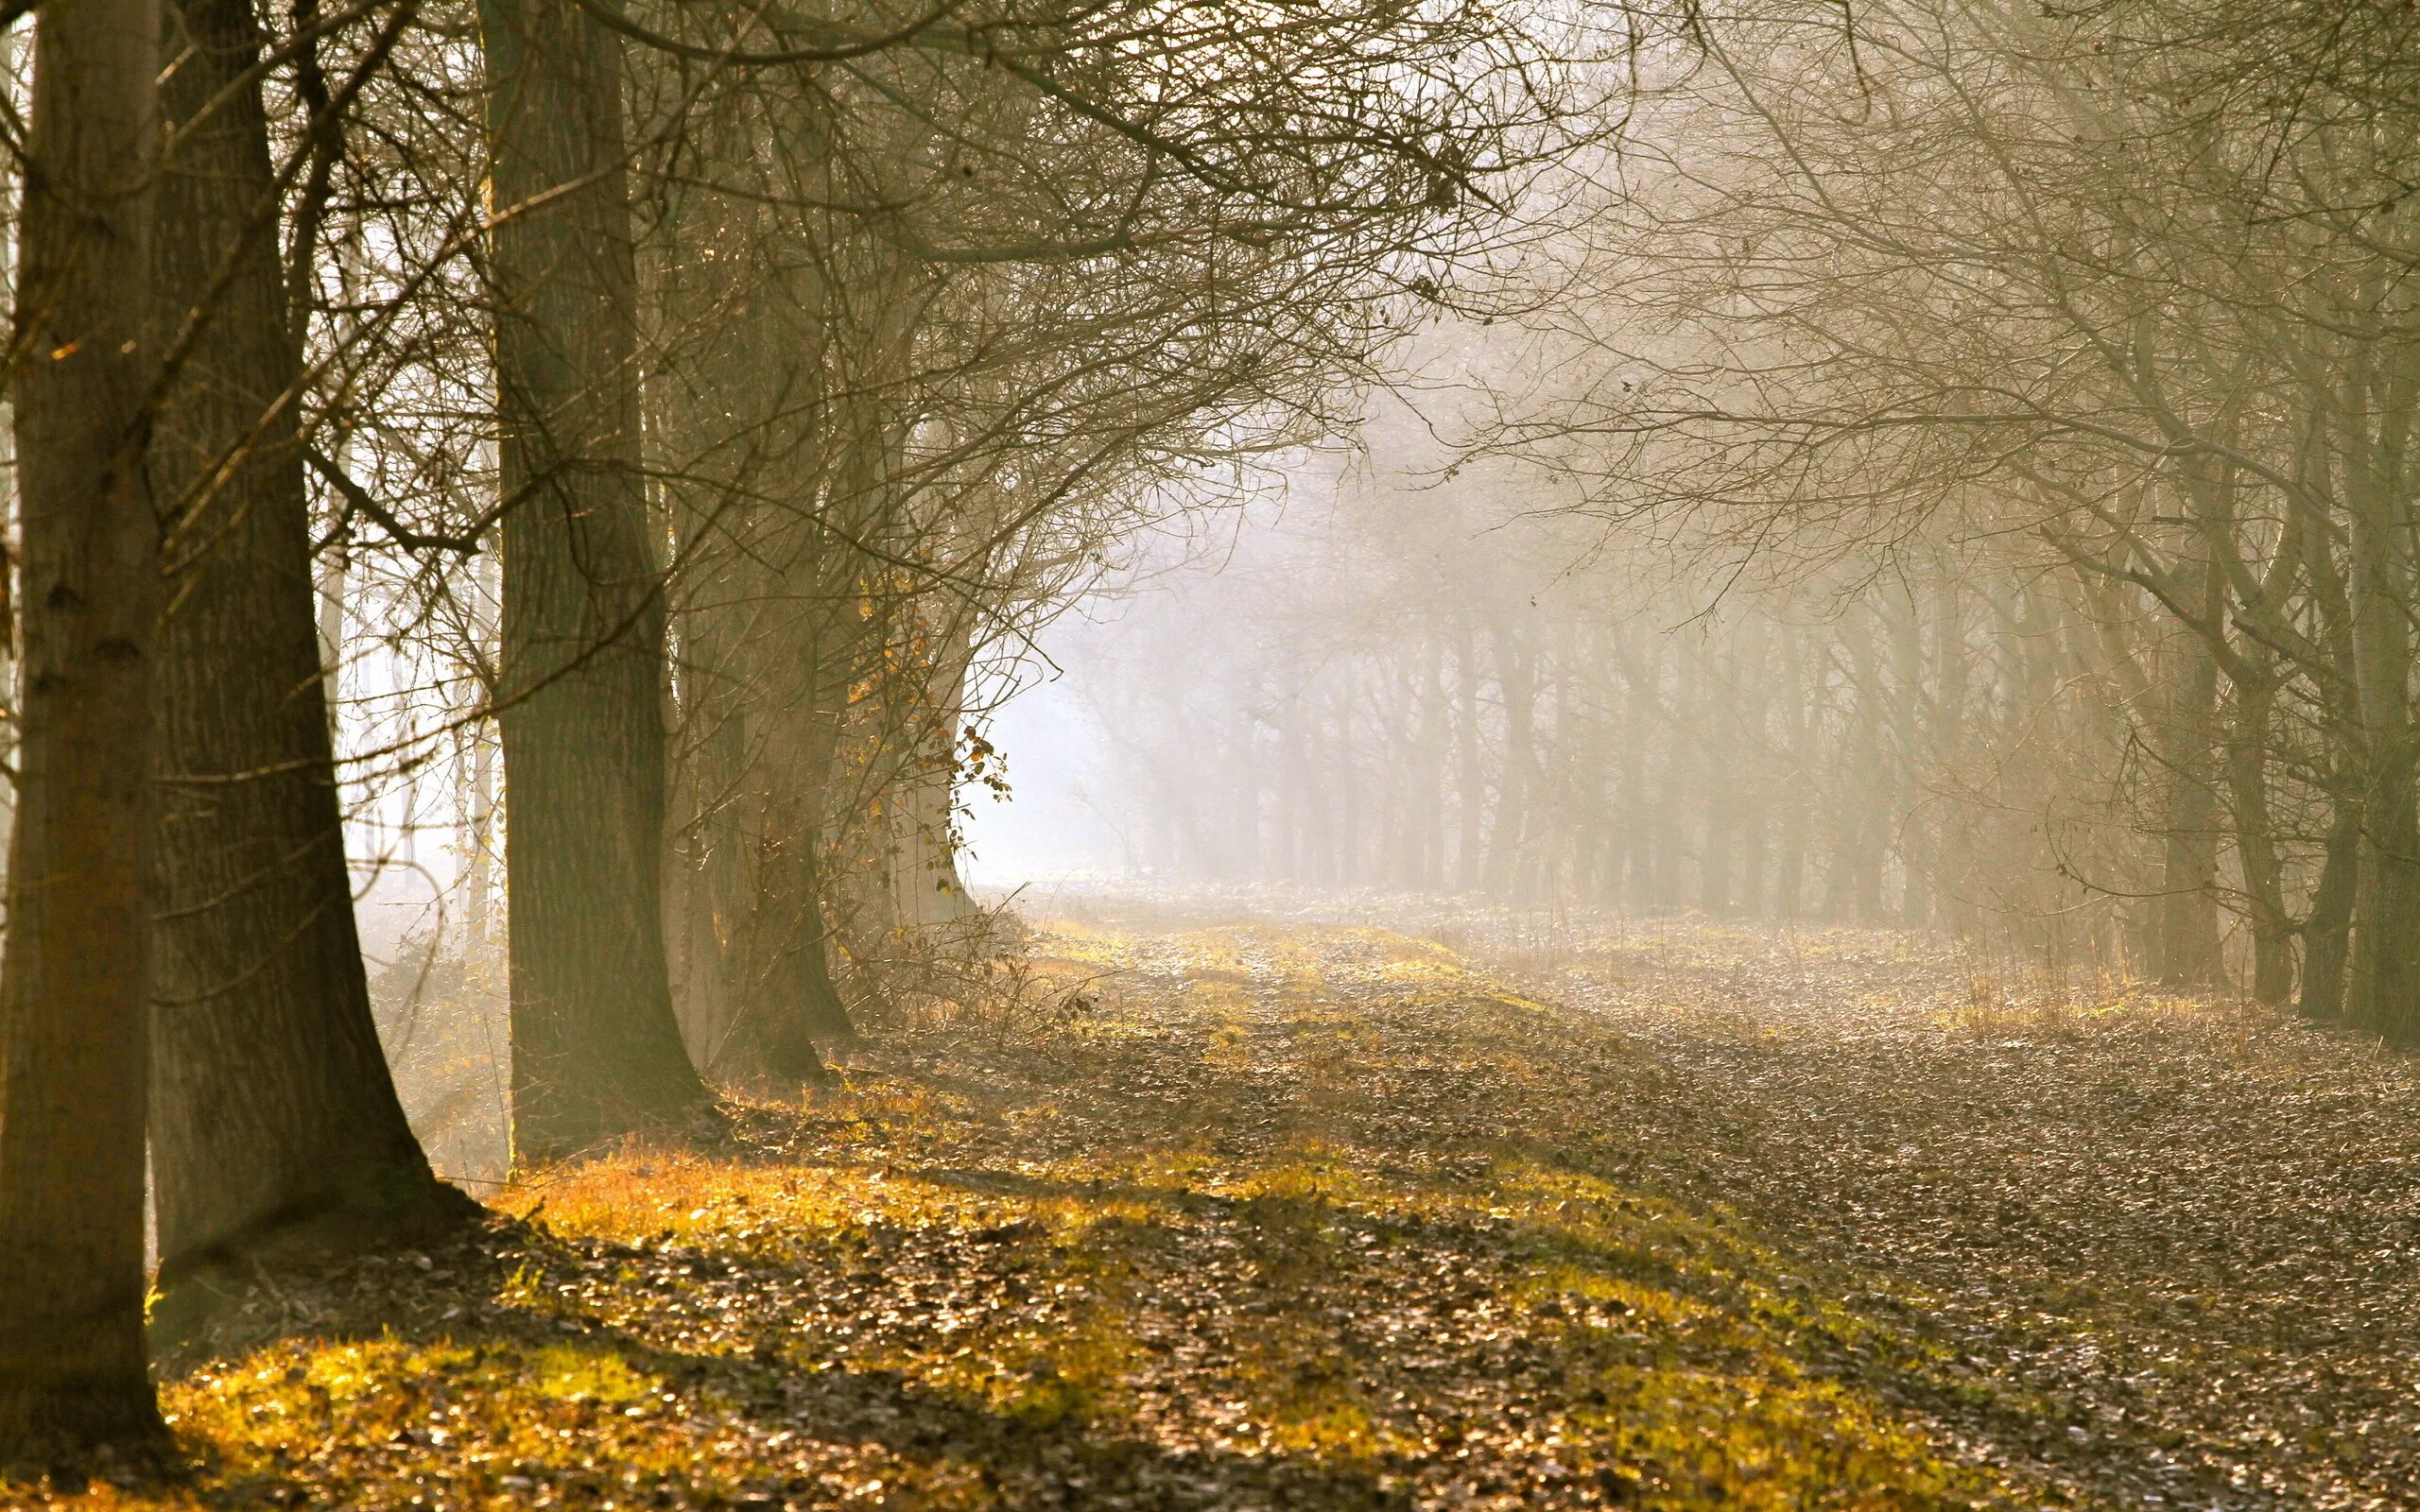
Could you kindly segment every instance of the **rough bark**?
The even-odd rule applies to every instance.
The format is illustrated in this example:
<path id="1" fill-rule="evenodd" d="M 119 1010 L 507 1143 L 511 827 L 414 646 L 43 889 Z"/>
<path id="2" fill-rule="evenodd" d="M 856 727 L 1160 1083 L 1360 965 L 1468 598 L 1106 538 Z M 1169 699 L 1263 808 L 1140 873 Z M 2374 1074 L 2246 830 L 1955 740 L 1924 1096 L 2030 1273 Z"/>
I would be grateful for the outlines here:
<path id="1" fill-rule="evenodd" d="M 664 804 L 663 597 L 648 541 L 638 447 L 634 266 L 623 161 L 619 42 L 578 8 L 537 0 L 487 0 L 480 11 L 495 224 L 489 252 L 499 304 L 495 330 L 500 477 L 504 496 L 500 722 L 510 815 L 506 846 L 515 1160 L 564 1159 L 630 1133 L 684 1120 L 708 1104 L 708 1092 L 686 1058 L 672 1010 L 662 935 L 660 865 Z"/>
<path id="2" fill-rule="evenodd" d="M 157 717 L 161 749 L 150 1110 L 160 1272 L 164 1283 L 279 1246 L 386 1243 L 472 1217 L 477 1205 L 435 1177 L 406 1119 L 376 1037 L 353 912 L 318 643 L 306 492 L 293 406 L 301 368 L 273 233 L 276 191 L 255 65 L 263 42 L 249 0 L 183 0 L 173 11 L 162 108 L 180 137 L 159 183 L 158 215 L 180 233 L 157 238 L 153 265 L 162 347 L 183 332 L 183 357 L 152 434 L 150 471 L 172 525 L 165 558 L 170 605 L 160 628 Z"/>
<path id="3" fill-rule="evenodd" d="M 45 9 L 39 17 L 17 315 L 26 352 L 14 389 L 22 519 L 26 683 L 0 991 L 0 1465 L 68 1465 L 102 1448 L 155 1452 L 166 1439 L 146 1367 L 144 1337 L 144 1138 L 153 681 L 161 539 L 141 462 L 148 355 L 142 348 L 158 60 L 156 0 L 90 0 Z"/>

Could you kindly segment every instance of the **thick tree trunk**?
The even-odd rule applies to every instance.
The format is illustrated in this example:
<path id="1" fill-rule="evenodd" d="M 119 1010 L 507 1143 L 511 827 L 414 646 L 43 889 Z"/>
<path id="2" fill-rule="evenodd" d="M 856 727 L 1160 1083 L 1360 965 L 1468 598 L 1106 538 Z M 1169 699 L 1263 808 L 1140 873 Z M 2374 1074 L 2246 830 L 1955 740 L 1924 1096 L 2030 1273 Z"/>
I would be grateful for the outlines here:
<path id="1" fill-rule="evenodd" d="M 808 232 L 816 255 L 739 272 L 726 249 L 792 231 L 768 227 L 766 204 L 749 196 L 692 185 L 678 194 L 662 296 L 668 320 L 700 343 L 678 383 L 663 386 L 657 432 L 689 450 L 670 462 L 669 496 L 685 547 L 704 554 L 681 613 L 683 775 L 696 816 L 682 827 L 693 890 L 683 1017 L 717 1080 L 784 1092 L 830 1077 L 816 1044 L 856 1039 L 832 971 L 825 874 L 837 759 L 852 684 L 882 668 L 877 625 L 860 619 L 869 560 L 846 542 L 877 534 L 900 438 L 896 417 L 867 395 L 886 391 L 836 349 L 833 245 Z M 743 183 L 773 152 L 760 120 L 719 119 L 695 145 L 714 184 Z M 850 293 L 885 309 L 870 281 Z M 875 911 L 892 912 L 885 872 Z"/>
<path id="2" fill-rule="evenodd" d="M 24 349 L 14 394 L 22 514 L 26 683 L 0 991 L 0 1466 L 69 1464 L 102 1447 L 154 1453 L 166 1440 L 144 1358 L 144 1170 L 154 679 L 160 535 L 141 460 L 149 357 L 143 350 L 159 43 L 156 0 L 84 0 L 40 13 L 17 316 Z"/>
<path id="3" fill-rule="evenodd" d="M 718 1083 L 784 1093 L 829 1077 L 814 1040 L 855 1038 L 829 970 L 820 885 L 829 769 L 837 747 L 838 716 L 810 686 L 823 677 L 811 632 L 799 623 L 819 611 L 796 602 L 758 555 L 776 544 L 769 536 L 731 565 L 717 604 L 693 606 L 684 612 L 684 740 L 681 753 L 681 785 L 694 813 L 680 833 L 685 866 L 679 922 L 683 935 L 683 1022 L 699 1061 Z"/>
<path id="4" fill-rule="evenodd" d="M 158 215 L 179 233 L 156 239 L 154 293 L 163 342 L 190 328 L 185 358 L 152 436 L 151 472 L 173 522 L 167 555 L 171 606 L 161 627 L 158 697 L 161 781 L 150 1115 L 161 1278 L 171 1283 L 206 1263 L 254 1257 L 273 1243 L 380 1243 L 473 1216 L 477 1205 L 435 1178 L 400 1107 L 375 1032 L 354 923 L 318 647 L 306 496 L 292 404 L 302 356 L 289 328 L 271 215 L 275 190 L 255 63 L 262 43 L 250 0 L 182 0 L 181 60 L 165 77 L 163 111 L 183 133 L 159 184 Z"/>
<path id="5" fill-rule="evenodd" d="M 682 1120 L 707 1105 L 707 1091 L 684 1056 L 669 996 L 661 921 L 663 599 L 647 537 L 638 448 L 634 266 L 624 177 L 618 42 L 577 7 L 538 0 L 487 0 L 480 9 L 495 226 L 490 253 L 499 304 L 495 330 L 504 561 L 500 720 L 510 816 L 507 838 L 514 1152 L 520 1162 L 565 1158 L 633 1131 Z"/>
<path id="6" fill-rule="evenodd" d="M 810 1025 L 821 1024 L 830 1038 L 834 1020 L 846 1023 L 823 950 L 825 930 L 816 887 L 820 873 L 813 837 L 786 825 L 780 832 L 762 835 L 753 871 L 752 910 L 740 920 L 731 967 L 735 1002 L 729 1032 L 715 1059 L 719 1074 L 758 1090 L 786 1091 L 829 1077 L 818 1054 Z"/>

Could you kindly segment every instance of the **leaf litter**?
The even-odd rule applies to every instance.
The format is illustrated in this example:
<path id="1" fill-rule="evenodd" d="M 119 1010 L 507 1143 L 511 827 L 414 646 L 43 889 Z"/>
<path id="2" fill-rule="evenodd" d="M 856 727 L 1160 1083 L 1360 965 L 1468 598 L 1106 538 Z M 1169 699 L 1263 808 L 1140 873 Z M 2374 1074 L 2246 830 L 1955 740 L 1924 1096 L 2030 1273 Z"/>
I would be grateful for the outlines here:
<path id="1" fill-rule="evenodd" d="M 183 1487 L 35 1492 L 30 1504 L 67 1506 L 1195 1508 L 2405 1506 L 2413 1485 L 2411 1159 L 2420 1153 L 2420 1083 L 2399 1060 L 2247 1008 L 2117 999 L 2083 1013 L 1976 1008 L 1969 962 L 1900 935 L 1564 925 L 1549 952 L 1517 919 L 1395 909 L 1373 918 L 1305 911 L 1207 926 L 1167 911 L 1101 911 L 1040 937 L 1048 968 L 1092 983 L 1096 1011 L 1014 1040 L 936 1027 L 881 1037 L 805 1106 L 742 1105 L 722 1146 L 641 1148 L 526 1178 L 495 1198 L 496 1221 L 445 1252 L 382 1257 L 272 1291 L 164 1367 L 164 1399 L 199 1469 Z"/>

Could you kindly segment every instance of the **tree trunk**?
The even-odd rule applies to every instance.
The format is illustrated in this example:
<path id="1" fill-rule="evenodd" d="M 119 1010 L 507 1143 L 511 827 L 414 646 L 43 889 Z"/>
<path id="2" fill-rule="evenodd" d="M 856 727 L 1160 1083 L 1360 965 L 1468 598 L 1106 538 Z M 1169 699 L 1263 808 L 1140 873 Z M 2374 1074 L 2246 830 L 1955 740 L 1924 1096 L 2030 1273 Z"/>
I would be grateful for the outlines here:
<path id="1" fill-rule="evenodd" d="M 2357 794 L 2339 793 L 2319 877 L 2313 887 L 2307 916 L 2300 929 L 2304 943 L 2301 988 L 2295 1005 L 2299 1013 L 2318 1021 L 2334 1021 L 2342 1014 L 2362 825 Z"/>
<path id="2" fill-rule="evenodd" d="M 1413 812 L 1410 817 L 1416 833 L 1415 864 L 1409 886 L 1424 893 L 1442 888 L 1444 844 L 1443 819 L 1447 790 L 1445 773 L 1451 717 L 1443 671 L 1445 649 L 1442 639 L 1431 636 L 1423 648 L 1418 696 L 1420 709 L 1416 759 L 1411 788 Z"/>
<path id="3" fill-rule="evenodd" d="M 1455 866 L 1456 890 L 1465 893 L 1477 892 L 1482 885 L 1481 834 L 1486 796 L 1481 737 L 1480 673 L 1471 624 L 1466 616 L 1461 620 L 1456 649 L 1459 704 L 1455 731 L 1458 831 Z"/>
<path id="4" fill-rule="evenodd" d="M 2164 736 L 2155 746 L 2164 748 L 2165 789 L 2161 825 L 2162 866 L 2153 933 L 2154 972 L 2163 986 L 2200 991 L 2224 985 L 2217 893 L 2218 851 L 2221 816 L 2218 787 L 2218 665 L 2211 648 L 2200 633 L 2174 635 L 2167 651 L 2173 664 Z M 2204 555 L 2179 565 L 2180 589 L 2211 627 L 2223 623 L 2223 583 Z"/>
<path id="5" fill-rule="evenodd" d="M 2328 743 L 2327 769 L 2322 783 L 2331 814 L 2321 867 L 2300 929 L 2303 955 L 2297 1011 L 2315 1020 L 2335 1021 L 2343 1014 L 2361 831 L 2362 740 L 2360 729 L 2358 658 L 2354 654 L 2348 588 L 2336 553 L 2334 521 L 2309 510 L 2299 523 L 2307 537 L 2303 555 L 2318 621 L 2318 643 L 2332 675 L 2320 679 L 2325 717 L 2321 722 Z M 2314 456 L 2309 468 L 2315 473 L 2325 472 L 2325 462 Z"/>
<path id="6" fill-rule="evenodd" d="M 150 1455 L 165 1446 L 144 1349 L 144 1183 L 154 677 L 160 537 L 141 458 L 149 355 L 143 352 L 159 44 L 156 0 L 84 0 L 39 14 L 17 315 L 24 348 L 14 398 L 22 506 L 26 683 L 0 991 L 0 1466 L 71 1465 L 104 1446 Z"/>
<path id="7" fill-rule="evenodd" d="M 634 1131 L 681 1120 L 707 1105 L 707 1091 L 684 1055 L 670 1001 L 661 923 L 663 599 L 647 537 L 638 448 L 634 266 L 622 160 L 619 43 L 577 8 L 536 0 L 486 0 L 480 9 L 495 227 L 492 236 L 504 563 L 500 720 L 510 816 L 507 841 L 514 1159 L 524 1162 L 562 1159 Z"/>
<path id="8" fill-rule="evenodd" d="M 1795 921 L 1805 908 L 1810 729 L 1813 721 L 1814 694 L 1808 685 L 1815 672 L 1803 632 L 1786 629 L 1782 658 L 1785 703 L 1782 732 L 1784 805 L 1771 906 L 1772 915 L 1777 921 Z"/>
<path id="9" fill-rule="evenodd" d="M 937 615 L 924 615 L 931 662 L 924 674 L 925 696 L 917 702 L 914 726 L 908 730 L 899 794 L 886 808 L 896 820 L 896 845 L 891 856 L 892 887 L 901 924 L 918 930 L 963 925 L 978 912 L 964 886 L 958 861 L 958 834 L 955 811 L 958 778 L 956 759 L 966 702 L 966 685 L 976 652 L 972 610 L 953 604 Z"/>
<path id="10" fill-rule="evenodd" d="M 1710 636 L 1699 640 L 1695 656 L 1699 714 L 1693 722 L 1692 739 L 1704 752 L 1703 766 L 1705 774 L 1697 906 L 1711 917 L 1728 917 L 1734 906 L 1732 865 L 1737 796 L 1733 778 L 1737 730 L 1736 720 L 1737 694 L 1731 665 Z"/>
<path id="11" fill-rule="evenodd" d="M 1903 877 L 1897 918 L 1904 928 L 1924 929 L 1932 923 L 1935 906 L 1933 884 L 1938 863 L 1924 795 L 1929 765 L 1927 743 L 1934 723 L 1927 715 L 1933 693 L 1928 689 L 1923 600 L 1910 587 L 1904 602 L 1893 601 L 1892 642 L 1893 780 L 1899 795 L 1898 843 Z"/>
<path id="12" fill-rule="evenodd" d="M 830 972 L 830 931 L 823 913 L 826 819 L 832 806 L 831 777 L 839 750 L 844 679 L 824 696 L 810 689 L 779 713 L 757 762 L 758 800 L 752 887 L 744 924 L 735 934 L 734 1047 L 747 1061 L 787 1087 L 829 1077 L 814 1041 L 850 1042 L 857 1037 Z M 828 681 L 822 661 L 811 651 L 802 660 L 810 684 L 820 688 Z"/>
<path id="13" fill-rule="evenodd" d="M 1735 788 L 1737 795 L 1737 848 L 1739 867 L 1738 885 L 1734 909 L 1751 919 L 1765 919 L 1770 865 L 1769 760 L 1772 673 L 1778 666 L 1767 626 L 1749 627 L 1734 638 L 1730 648 L 1735 688 L 1743 675 L 1751 686 L 1741 704 L 1737 736 L 1738 758 L 1746 765 L 1745 780 Z"/>
<path id="14" fill-rule="evenodd" d="M 1824 911 L 1830 920 L 1871 925 L 1879 921 L 1883 838 L 1880 814 L 1881 721 L 1884 716 L 1871 626 L 1859 616 L 1844 618 L 1841 627 L 1849 666 L 1844 724 L 1840 748 L 1845 763 L 1836 776 L 1830 859 L 1825 877 Z"/>
<path id="15" fill-rule="evenodd" d="M 2409 420 L 2409 387 L 2399 377 L 2356 381 L 2350 386 L 2378 399 L 2378 434 L 2352 436 L 2346 472 L 2349 607 L 2360 728 L 2366 742 L 2352 957 L 2346 997 L 2347 1018 L 2358 1026 L 2400 1044 L 2420 1040 L 2420 819 L 2413 786 L 2420 765 L 2411 713 L 2411 566 L 2406 558 L 2401 501 L 2400 433 Z"/>
<path id="16" fill-rule="evenodd" d="M 2236 680 L 2235 714 L 2225 754 L 2225 768 L 2253 937 L 2253 996 L 2265 1005 L 2282 1007 L 2292 995 L 2293 980 L 2290 926 L 2284 902 L 2284 882 L 2268 797 L 2268 765 L 2275 685 L 2263 665 L 2258 674 Z"/>
<path id="17" fill-rule="evenodd" d="M 250 0 L 182 0 L 182 60 L 165 77 L 162 109 L 183 135 L 159 183 L 158 215 L 180 233 L 156 239 L 154 293 L 163 340 L 194 331 L 152 437 L 152 473 L 173 523 L 166 552 L 171 606 L 161 627 L 157 700 L 161 763 L 150 1121 L 162 1283 L 310 1234 L 314 1244 L 383 1242 L 473 1216 L 477 1205 L 435 1178 L 403 1112 L 376 1036 L 354 922 L 319 655 L 305 486 L 290 396 L 301 372 L 272 229 L 275 189 L 255 64 L 262 42 Z"/>

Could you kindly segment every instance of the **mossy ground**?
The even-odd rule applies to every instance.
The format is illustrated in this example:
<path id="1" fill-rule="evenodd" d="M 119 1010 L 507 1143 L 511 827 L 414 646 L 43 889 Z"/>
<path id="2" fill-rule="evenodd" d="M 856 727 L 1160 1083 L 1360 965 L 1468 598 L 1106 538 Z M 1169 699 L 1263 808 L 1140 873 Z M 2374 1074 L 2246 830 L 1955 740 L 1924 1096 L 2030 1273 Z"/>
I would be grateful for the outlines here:
<path id="1" fill-rule="evenodd" d="M 1546 1506 L 1913 1509 L 2041 1504 L 1939 1430 L 1925 1404 L 1988 1388 L 1917 1335 L 1839 1300 L 1865 1284 L 1794 1260 L 1720 1208 L 1676 1200 L 1635 1180 L 1640 1132 L 1624 1090 L 1653 1072 L 1620 1036 L 1476 971 L 1443 947 L 1374 929 L 1245 927 L 1133 933 L 1065 924 L 1044 939 L 1053 971 L 1109 974 L 1096 1013 L 1033 1040 L 934 1031 L 881 1044 L 805 1107 L 743 1108 L 735 1141 L 720 1151 L 641 1149 L 528 1177 L 493 1198 L 499 1223 L 444 1253 L 383 1257 L 305 1288 L 261 1296 L 208 1354 L 175 1364 L 164 1402 L 197 1474 L 182 1488 L 15 1492 L 25 1503 L 92 1508 L 230 1506 L 468 1509 L 542 1507 L 1321 1508 Z"/>

